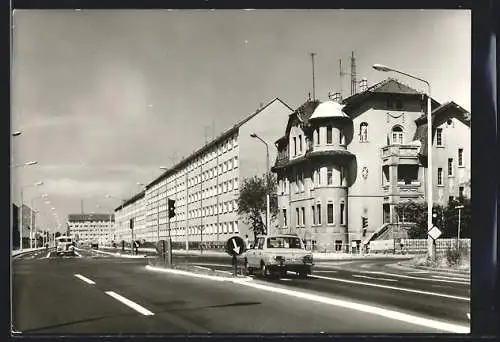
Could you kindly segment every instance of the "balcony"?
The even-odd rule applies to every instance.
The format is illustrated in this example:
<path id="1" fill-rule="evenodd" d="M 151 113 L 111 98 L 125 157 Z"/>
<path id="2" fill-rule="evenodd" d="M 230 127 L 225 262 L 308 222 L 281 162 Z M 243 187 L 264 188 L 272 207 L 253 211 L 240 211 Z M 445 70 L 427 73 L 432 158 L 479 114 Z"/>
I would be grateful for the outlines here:
<path id="1" fill-rule="evenodd" d="M 382 148 L 382 159 L 384 165 L 405 163 L 412 164 L 418 164 L 419 160 L 418 155 L 420 148 L 419 146 L 411 145 L 388 145 Z"/>

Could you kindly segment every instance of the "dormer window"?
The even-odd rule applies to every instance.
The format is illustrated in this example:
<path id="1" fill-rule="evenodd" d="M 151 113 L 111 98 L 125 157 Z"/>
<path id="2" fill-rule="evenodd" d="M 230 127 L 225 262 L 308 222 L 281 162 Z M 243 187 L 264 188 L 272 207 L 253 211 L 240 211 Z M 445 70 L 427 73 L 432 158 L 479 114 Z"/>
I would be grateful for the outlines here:
<path id="1" fill-rule="evenodd" d="M 316 128 L 313 133 L 313 137 L 314 143 L 315 145 L 319 145 L 319 128 Z"/>
<path id="2" fill-rule="evenodd" d="M 403 130 L 401 126 L 394 126 L 391 133 L 392 143 L 394 145 L 399 145 L 403 144 Z"/>
<path id="3" fill-rule="evenodd" d="M 332 144 L 332 139 L 333 141 L 332 136 L 333 132 L 332 131 L 332 126 L 327 126 L 327 144 Z"/>

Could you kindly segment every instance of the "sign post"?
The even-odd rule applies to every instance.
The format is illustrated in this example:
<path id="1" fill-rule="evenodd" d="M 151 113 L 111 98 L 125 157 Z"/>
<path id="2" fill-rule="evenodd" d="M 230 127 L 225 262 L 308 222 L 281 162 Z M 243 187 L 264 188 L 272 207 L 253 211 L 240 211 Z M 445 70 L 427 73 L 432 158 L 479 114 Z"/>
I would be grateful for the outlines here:
<path id="1" fill-rule="evenodd" d="M 237 256 L 242 254 L 245 250 L 245 243 L 243 239 L 241 237 L 237 236 L 232 236 L 234 237 L 229 238 L 226 243 L 226 251 L 231 257 L 232 255 L 232 262 L 234 269 L 234 274 L 233 274 L 236 278 L 237 274 Z"/>
<path id="2" fill-rule="evenodd" d="M 461 220 L 461 209 L 465 208 L 464 207 L 463 205 L 459 205 L 454 207 L 456 208 L 454 209 L 458 209 L 458 222 L 457 239 L 457 249 L 461 248 L 460 247 L 460 238 Z"/>

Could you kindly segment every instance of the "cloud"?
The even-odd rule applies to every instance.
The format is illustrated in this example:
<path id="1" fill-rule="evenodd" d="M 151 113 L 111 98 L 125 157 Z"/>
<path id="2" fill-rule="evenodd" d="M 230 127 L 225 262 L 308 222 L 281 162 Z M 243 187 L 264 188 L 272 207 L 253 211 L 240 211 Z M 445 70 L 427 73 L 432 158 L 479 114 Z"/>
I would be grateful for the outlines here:
<path id="1" fill-rule="evenodd" d="M 107 194 L 120 194 L 127 186 L 126 182 L 117 180 L 115 181 L 84 181 L 67 178 L 60 178 L 58 179 L 48 179 L 44 181 L 44 192 L 48 193 L 51 197 L 56 196 L 72 197 L 76 196 L 80 197 L 90 197 L 97 196 L 101 197 Z"/>

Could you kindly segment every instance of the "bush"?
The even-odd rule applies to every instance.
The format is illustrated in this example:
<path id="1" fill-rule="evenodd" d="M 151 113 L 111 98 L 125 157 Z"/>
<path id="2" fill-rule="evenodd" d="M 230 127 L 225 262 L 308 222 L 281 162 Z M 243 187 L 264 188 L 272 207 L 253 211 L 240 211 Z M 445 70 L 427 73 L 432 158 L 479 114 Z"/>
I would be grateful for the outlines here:
<path id="1" fill-rule="evenodd" d="M 453 248 L 448 248 L 446 252 L 446 258 L 448 266 L 457 266 L 461 265 L 464 260 L 468 257 L 468 251 L 466 248 L 462 248 L 452 247 Z"/>

